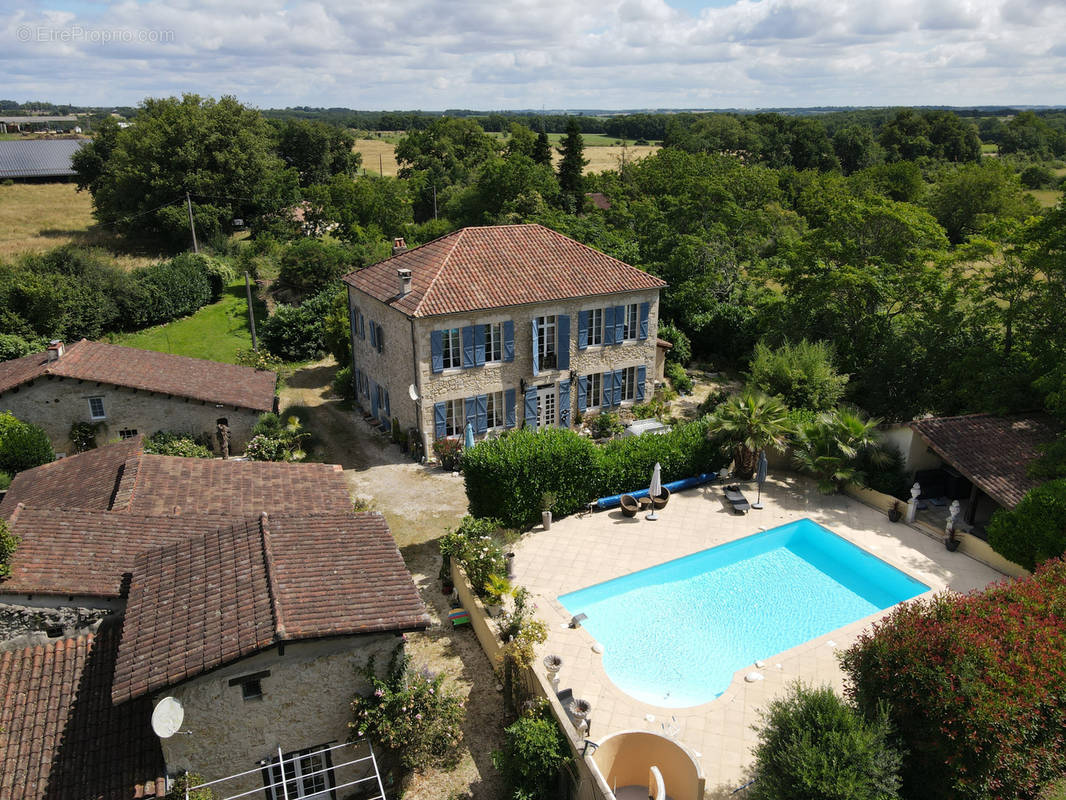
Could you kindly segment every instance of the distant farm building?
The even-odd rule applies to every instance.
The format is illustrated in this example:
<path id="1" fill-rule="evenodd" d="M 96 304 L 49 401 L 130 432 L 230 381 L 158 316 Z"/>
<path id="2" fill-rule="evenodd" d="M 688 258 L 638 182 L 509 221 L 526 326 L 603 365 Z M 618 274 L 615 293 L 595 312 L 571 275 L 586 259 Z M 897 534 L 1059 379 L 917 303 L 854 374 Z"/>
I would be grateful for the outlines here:
<path id="1" fill-rule="evenodd" d="M 44 178 L 63 178 L 73 176 L 72 157 L 89 139 L 25 139 L 27 140 L 0 141 L 0 180 L 11 179 Z"/>

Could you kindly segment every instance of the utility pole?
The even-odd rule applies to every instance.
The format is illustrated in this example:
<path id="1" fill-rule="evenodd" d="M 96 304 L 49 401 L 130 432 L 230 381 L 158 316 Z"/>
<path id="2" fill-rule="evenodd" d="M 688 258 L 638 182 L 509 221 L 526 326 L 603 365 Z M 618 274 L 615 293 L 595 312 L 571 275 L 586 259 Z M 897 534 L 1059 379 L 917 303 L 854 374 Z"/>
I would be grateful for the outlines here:
<path id="1" fill-rule="evenodd" d="M 437 204 L 436 187 L 434 182 L 433 187 L 433 200 L 434 220 L 438 219 L 437 218 Z"/>
<path id="2" fill-rule="evenodd" d="M 383 167 L 382 154 L 379 152 L 379 176 L 384 178 Z"/>
<path id="3" fill-rule="evenodd" d="M 193 216 L 190 194 L 186 191 L 186 197 L 189 221 L 192 237 L 193 247 L 194 253 L 199 253 L 197 240 Z"/>
<path id="4" fill-rule="evenodd" d="M 257 341 L 255 324 L 253 303 L 249 275 L 245 272 L 246 293 L 247 297 L 249 319 L 252 344 L 252 349 L 257 352 Z"/>

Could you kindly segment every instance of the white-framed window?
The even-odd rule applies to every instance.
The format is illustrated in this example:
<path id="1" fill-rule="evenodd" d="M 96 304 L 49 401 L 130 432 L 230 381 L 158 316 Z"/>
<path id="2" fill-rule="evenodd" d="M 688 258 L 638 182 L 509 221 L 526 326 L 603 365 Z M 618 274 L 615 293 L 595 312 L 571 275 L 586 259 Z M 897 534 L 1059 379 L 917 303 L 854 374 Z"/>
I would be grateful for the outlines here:
<path id="1" fill-rule="evenodd" d="M 591 409 L 599 407 L 602 403 L 603 394 L 602 393 L 603 389 L 602 382 L 603 378 L 602 373 L 595 373 L 587 376 L 586 393 L 585 403 L 587 408 Z"/>
<path id="2" fill-rule="evenodd" d="M 444 369 L 456 368 L 460 368 L 462 364 L 462 348 L 460 331 L 459 327 L 442 330 L 442 361 Z"/>
<path id="3" fill-rule="evenodd" d="M 587 341 L 589 346 L 598 346 L 603 344 L 604 320 L 604 312 L 603 308 L 589 310 Z"/>
<path id="4" fill-rule="evenodd" d="M 490 323 L 482 326 L 484 330 L 485 350 L 485 363 L 502 362 L 503 358 L 503 328 L 502 323 Z"/>
<path id="5" fill-rule="evenodd" d="M 463 398 L 459 398 L 445 401 L 446 407 L 445 432 L 445 436 L 460 436 L 464 434 L 466 421 L 465 416 L 465 404 Z"/>
<path id="6" fill-rule="evenodd" d="M 623 340 L 637 340 L 639 330 L 638 323 L 638 304 L 630 304 L 625 306 L 623 330 Z"/>
<path id="7" fill-rule="evenodd" d="M 622 370 L 622 394 L 621 398 L 622 402 L 635 400 L 636 394 L 637 369 L 635 366 L 626 368 Z"/>
<path id="8" fill-rule="evenodd" d="M 488 429 L 504 427 L 505 422 L 504 391 L 497 391 L 486 394 L 486 426 Z"/>
<path id="9" fill-rule="evenodd" d="M 556 334 L 556 315 L 537 317 L 538 328 L 537 333 L 538 338 L 537 348 L 540 369 L 552 369 L 556 367 L 557 361 Z"/>
<path id="10" fill-rule="evenodd" d="M 90 415 L 90 419 L 96 421 L 106 419 L 106 414 L 104 404 L 104 398 L 99 396 L 94 397 L 89 397 L 88 400 Z"/>
<path id="11" fill-rule="evenodd" d="M 322 800 L 330 797 L 330 793 L 335 785 L 332 761 L 325 745 L 284 754 L 279 762 L 278 758 L 271 759 L 268 769 L 264 769 L 264 777 L 270 778 L 266 789 L 267 797 L 273 800 Z"/>

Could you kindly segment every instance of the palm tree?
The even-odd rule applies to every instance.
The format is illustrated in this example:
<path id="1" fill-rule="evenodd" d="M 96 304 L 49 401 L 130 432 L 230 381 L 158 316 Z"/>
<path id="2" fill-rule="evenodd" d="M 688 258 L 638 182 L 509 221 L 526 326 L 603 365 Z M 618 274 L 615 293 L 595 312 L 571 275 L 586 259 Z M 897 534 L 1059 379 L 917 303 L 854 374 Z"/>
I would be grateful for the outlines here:
<path id="1" fill-rule="evenodd" d="M 783 452 L 791 429 L 787 408 L 780 399 L 747 389 L 741 394 L 730 397 L 718 406 L 710 415 L 709 437 L 720 438 L 732 449 L 734 457 L 734 473 L 737 478 L 748 481 L 753 476 L 759 451 L 770 447 Z"/>
<path id="2" fill-rule="evenodd" d="M 849 482 L 865 486 L 866 478 L 859 459 L 865 454 L 871 464 L 886 463 L 889 457 L 881 445 L 877 431 L 880 420 L 874 418 L 866 419 L 856 409 L 840 408 L 817 415 L 814 421 L 802 425 L 795 436 L 793 459 L 798 468 L 813 475 L 818 481 L 819 490 L 825 494 L 840 493 Z"/>

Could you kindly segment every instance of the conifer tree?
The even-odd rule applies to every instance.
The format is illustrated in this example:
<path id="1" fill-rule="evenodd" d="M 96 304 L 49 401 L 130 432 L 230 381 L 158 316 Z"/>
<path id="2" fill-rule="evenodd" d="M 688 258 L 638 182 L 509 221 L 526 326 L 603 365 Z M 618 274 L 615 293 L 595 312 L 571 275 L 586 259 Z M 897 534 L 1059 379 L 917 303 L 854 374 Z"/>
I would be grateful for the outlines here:
<path id="1" fill-rule="evenodd" d="M 578 122 L 575 118 L 571 118 L 567 126 L 566 135 L 558 151 L 562 157 L 558 170 L 559 183 L 564 200 L 568 205 L 569 209 L 574 210 L 580 209 L 583 199 L 583 169 L 589 162 L 583 158 L 584 145 Z"/>

